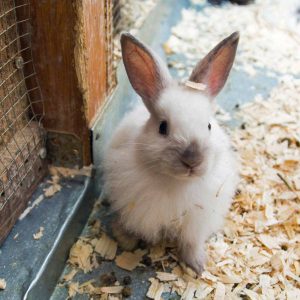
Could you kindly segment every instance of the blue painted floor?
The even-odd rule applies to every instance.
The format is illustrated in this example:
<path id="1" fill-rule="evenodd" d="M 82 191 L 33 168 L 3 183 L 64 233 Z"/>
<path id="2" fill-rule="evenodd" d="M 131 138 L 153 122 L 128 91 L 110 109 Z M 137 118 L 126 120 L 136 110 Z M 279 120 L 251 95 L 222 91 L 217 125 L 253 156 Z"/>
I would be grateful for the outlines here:
<path id="1" fill-rule="evenodd" d="M 16 300 L 21 299 L 40 268 L 42 263 L 52 247 L 55 240 L 62 226 L 84 188 L 85 182 L 85 178 L 81 176 L 70 180 L 62 179 L 60 183 L 62 187 L 62 191 L 49 198 L 45 198 L 38 206 L 34 207 L 28 215 L 22 220 L 17 222 L 7 239 L 2 246 L 0 250 L 0 278 L 4 278 L 7 283 L 6 289 L 0 292 L 0 300 Z M 50 185 L 47 181 L 51 177 L 47 177 L 40 185 L 32 197 L 32 202 L 45 192 L 42 190 Z M 33 234 L 39 231 L 39 227 L 44 227 L 43 236 L 38 240 L 33 240 Z"/>

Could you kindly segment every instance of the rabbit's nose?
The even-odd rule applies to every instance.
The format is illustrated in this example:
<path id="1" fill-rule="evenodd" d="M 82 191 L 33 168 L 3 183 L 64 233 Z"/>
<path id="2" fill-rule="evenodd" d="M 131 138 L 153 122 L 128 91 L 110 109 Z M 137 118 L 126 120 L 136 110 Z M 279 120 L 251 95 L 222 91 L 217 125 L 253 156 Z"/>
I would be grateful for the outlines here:
<path id="1" fill-rule="evenodd" d="M 199 150 L 199 147 L 197 143 L 195 142 L 191 142 L 189 146 L 185 149 L 180 158 L 180 159 L 183 164 L 184 165 L 189 168 L 193 168 L 196 167 L 201 164 L 202 160 L 202 156 Z"/>

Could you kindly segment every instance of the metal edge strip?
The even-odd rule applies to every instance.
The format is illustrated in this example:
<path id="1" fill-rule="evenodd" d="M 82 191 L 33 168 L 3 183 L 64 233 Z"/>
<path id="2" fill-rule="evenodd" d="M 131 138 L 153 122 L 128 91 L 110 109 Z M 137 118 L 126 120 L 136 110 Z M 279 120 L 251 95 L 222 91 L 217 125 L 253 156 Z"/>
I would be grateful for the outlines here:
<path id="1" fill-rule="evenodd" d="M 84 188 L 68 217 L 60 230 L 58 235 L 50 251 L 46 257 L 39 271 L 36 275 L 23 297 L 24 300 L 34 299 L 49 300 L 60 276 L 65 266 L 65 262 L 68 256 L 69 250 L 74 242 L 81 232 L 92 210 L 96 197 L 95 185 L 96 177 L 94 169 L 91 177 L 86 179 L 84 184 Z M 53 264 L 55 264 L 55 268 L 53 268 Z"/>

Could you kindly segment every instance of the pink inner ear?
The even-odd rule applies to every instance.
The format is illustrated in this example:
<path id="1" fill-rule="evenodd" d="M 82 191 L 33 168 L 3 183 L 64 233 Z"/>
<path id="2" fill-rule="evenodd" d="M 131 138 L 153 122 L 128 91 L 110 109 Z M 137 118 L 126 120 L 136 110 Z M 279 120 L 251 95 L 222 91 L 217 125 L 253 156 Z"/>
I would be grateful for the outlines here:
<path id="1" fill-rule="evenodd" d="M 209 88 L 209 94 L 213 96 L 217 94 L 217 92 L 219 89 L 219 79 L 216 74 L 215 76 L 212 76 L 207 84 Z"/>
<path id="2" fill-rule="evenodd" d="M 149 50 L 142 44 L 133 38 L 127 36 L 123 36 L 122 41 L 122 51 L 124 64 L 130 81 L 132 85 L 135 90 L 142 98 L 145 104 L 149 111 L 153 111 L 153 107 L 154 103 L 163 87 L 163 79 L 161 75 L 160 69 L 155 59 Z"/>
<path id="3" fill-rule="evenodd" d="M 234 60 L 239 38 L 237 31 L 222 41 L 213 49 L 197 64 L 190 77 L 189 80 L 198 83 L 203 83 L 207 85 L 207 93 L 213 97 L 217 95 L 223 87 L 227 79 Z"/>
<path id="4" fill-rule="evenodd" d="M 232 53 L 230 48 L 225 48 L 214 58 L 209 67 L 209 69 L 208 73 L 206 77 L 206 83 L 208 86 L 209 93 L 212 97 L 213 96 L 217 95 L 222 88 L 224 86 L 230 71 L 233 62 Z"/>
<path id="5" fill-rule="evenodd" d="M 152 58 L 147 53 L 136 46 L 132 43 L 130 51 L 128 54 L 128 61 L 131 67 L 131 71 L 128 74 L 131 80 L 133 86 L 140 95 L 144 98 L 150 99 L 155 97 L 157 93 L 158 85 L 156 76 L 156 72 L 154 63 Z"/>

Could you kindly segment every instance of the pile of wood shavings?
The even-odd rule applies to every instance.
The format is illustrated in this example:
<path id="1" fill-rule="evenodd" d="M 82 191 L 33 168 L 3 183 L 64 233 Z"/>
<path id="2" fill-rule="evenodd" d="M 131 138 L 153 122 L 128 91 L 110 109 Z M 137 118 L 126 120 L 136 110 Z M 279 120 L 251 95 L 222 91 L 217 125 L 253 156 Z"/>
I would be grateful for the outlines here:
<path id="1" fill-rule="evenodd" d="M 300 109 L 299 104 L 300 80 L 286 76 L 271 93 L 267 100 L 257 96 L 254 102 L 244 105 L 238 113 L 244 121 L 242 126 L 232 132 L 232 138 L 240 156 L 241 183 L 227 220 L 223 233 L 219 233 L 208 241 L 207 245 L 208 261 L 204 272 L 200 278 L 192 271 L 180 264 L 170 266 L 172 271 L 165 273 L 157 273 L 156 278 L 150 279 L 151 285 L 147 296 L 153 299 L 160 299 L 162 292 L 175 291 L 184 299 L 278 299 L 300 299 L 300 160 Z M 164 266 L 168 266 L 167 261 Z"/>
<path id="2" fill-rule="evenodd" d="M 99 285 L 95 279 L 80 283 L 74 279 L 79 272 L 88 273 L 99 267 L 99 256 L 103 260 L 119 260 L 119 265 L 126 264 L 130 267 L 130 258 L 122 258 L 122 255 L 117 256 L 117 243 L 112 239 L 102 230 L 100 221 L 94 219 L 89 225 L 88 230 L 88 234 L 79 238 L 77 242 L 71 248 L 68 261 L 69 267 L 69 272 L 62 277 L 62 286 L 67 286 L 69 299 L 78 294 L 86 294 L 95 299 L 120 299 L 122 292 L 128 290 L 113 276 L 109 276 L 113 279 L 104 281 L 110 285 Z M 98 210 L 100 205 L 98 200 L 95 206 L 94 210 Z"/>
<path id="3" fill-rule="evenodd" d="M 200 11 L 191 8 L 182 10 L 182 19 L 172 30 L 172 34 L 165 46 L 166 54 L 175 53 L 184 54 L 190 67 L 193 67 L 196 61 L 202 57 L 220 41 L 225 37 L 235 31 L 241 31 L 241 36 L 239 46 L 239 54 L 237 58 L 238 65 L 235 63 L 234 68 L 242 68 L 253 77 L 256 73 L 256 68 L 269 68 L 269 74 L 275 76 L 272 72 L 295 74 L 300 74 L 300 64 L 295 62 L 300 62 L 300 53 L 299 49 L 300 39 L 300 23 L 298 20 L 297 12 L 299 8 L 299 0 L 293 0 L 286 1 L 276 0 L 256 0 L 253 5 L 244 6 L 234 5 L 229 3 L 222 6 L 209 6 Z M 181 70 L 182 75 L 184 75 L 185 64 L 174 62 L 170 62 L 175 67 Z"/>
<path id="4" fill-rule="evenodd" d="M 147 250 L 138 249 L 132 252 L 123 252 L 117 256 L 117 244 L 101 228 L 100 221 L 96 220 L 90 228 L 91 234 L 87 237 L 81 237 L 73 247 L 70 253 L 69 263 L 76 268 L 66 275 L 66 281 L 71 281 L 78 271 L 88 272 L 98 267 L 96 256 L 100 255 L 103 259 L 112 260 L 121 268 L 131 271 L 138 267 L 152 267 L 157 271 L 156 277 L 148 279 L 151 284 L 146 297 L 160 300 L 163 293 L 179 294 L 183 299 L 294 299 L 299 299 L 300 295 L 300 185 L 300 108 L 298 104 L 298 96 L 300 92 L 300 80 L 286 75 L 266 100 L 257 96 L 254 102 L 244 105 L 238 113 L 244 122 L 241 127 L 232 132 L 232 138 L 240 156 L 241 172 L 241 183 L 227 220 L 223 233 L 219 233 L 211 238 L 207 244 L 208 261 L 204 273 L 200 277 L 178 260 L 175 248 L 171 245 L 160 245 Z M 78 293 L 86 293 L 92 296 L 98 295 L 102 299 L 121 299 L 124 287 L 117 281 L 111 286 L 100 286 L 92 280 L 81 284 L 76 281 L 67 283 L 70 297 Z"/>
<path id="5" fill-rule="evenodd" d="M 61 178 L 73 178 L 76 176 L 83 176 L 90 177 L 91 175 L 92 170 L 92 166 L 86 166 L 80 169 L 73 169 L 62 167 L 49 166 L 49 172 L 51 176 L 51 179 L 47 182 L 51 184 L 50 185 L 50 186 L 44 189 L 44 195 L 47 199 L 53 196 L 57 193 L 61 191 L 62 187 L 60 183 Z"/>

